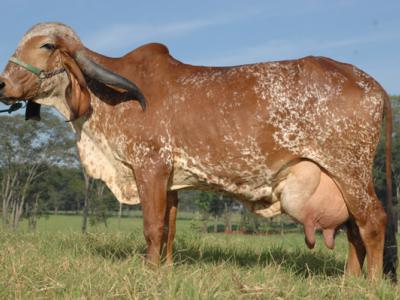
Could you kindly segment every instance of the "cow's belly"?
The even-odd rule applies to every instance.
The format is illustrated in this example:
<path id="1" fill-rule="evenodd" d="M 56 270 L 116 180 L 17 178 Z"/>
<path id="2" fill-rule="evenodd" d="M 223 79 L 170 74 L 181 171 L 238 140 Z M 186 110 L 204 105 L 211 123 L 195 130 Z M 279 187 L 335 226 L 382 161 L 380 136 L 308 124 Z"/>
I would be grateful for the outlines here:
<path id="1" fill-rule="evenodd" d="M 273 191 L 272 181 L 273 173 L 267 167 L 264 161 L 258 161 L 251 164 L 251 160 L 247 159 L 248 164 L 242 169 L 235 169 L 232 164 L 232 168 L 224 167 L 229 165 L 229 162 L 221 162 L 216 166 L 199 159 L 181 153 L 174 157 L 174 165 L 170 189 L 177 190 L 187 188 L 199 189 L 218 192 L 225 192 L 232 195 L 252 211 L 265 217 L 270 217 L 280 213 L 280 205 L 276 196 Z"/>
<path id="2" fill-rule="evenodd" d="M 227 178 L 223 178 L 213 175 L 208 175 L 195 169 L 188 170 L 180 168 L 174 168 L 173 178 L 170 190 L 176 190 L 186 188 L 197 188 L 220 192 L 225 192 L 235 194 L 238 198 L 250 201 L 267 200 L 272 198 L 272 188 L 270 185 L 266 184 L 259 186 L 249 183 L 240 185 Z"/>
<path id="3" fill-rule="evenodd" d="M 250 184 L 244 185 L 239 185 L 230 180 L 208 175 L 195 168 L 185 169 L 175 166 L 174 170 L 172 183 L 170 187 L 171 190 L 177 190 L 187 188 L 199 189 L 217 192 L 226 192 L 232 195 L 252 212 L 263 217 L 272 217 L 281 214 L 281 205 L 278 196 L 273 188 L 271 184 L 266 183 L 259 185 L 254 185 Z"/>

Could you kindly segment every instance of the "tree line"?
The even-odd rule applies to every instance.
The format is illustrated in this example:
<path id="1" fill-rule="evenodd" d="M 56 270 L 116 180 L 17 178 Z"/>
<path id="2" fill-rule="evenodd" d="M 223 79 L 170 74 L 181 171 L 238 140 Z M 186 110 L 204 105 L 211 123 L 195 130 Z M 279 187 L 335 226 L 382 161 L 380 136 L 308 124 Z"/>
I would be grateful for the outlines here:
<path id="1" fill-rule="evenodd" d="M 82 170 L 75 145 L 75 137 L 67 122 L 64 122 L 54 111 L 43 109 L 41 122 L 25 121 L 21 114 L 7 115 L 0 115 L 0 185 L 1 215 L 3 226 L 16 229 L 22 219 L 26 219 L 30 228 L 35 229 L 38 218 L 51 214 L 65 213 L 74 214 L 83 214 L 84 219 L 82 228 L 85 232 L 88 223 L 95 224 L 101 222 L 107 226 L 107 218 L 112 215 L 122 214 L 122 207 L 108 189 L 102 182 L 88 178 Z M 234 230 L 231 217 L 235 213 L 240 213 L 242 226 L 250 227 L 257 231 L 262 222 L 247 211 L 233 199 L 224 195 L 219 195 L 202 191 L 185 191 L 180 192 L 180 200 L 179 207 L 181 211 L 197 212 L 204 226 L 203 230 L 209 230 L 208 225 L 214 218 L 222 220 L 225 230 Z M 396 207 L 400 194 L 399 186 L 400 176 L 400 96 L 392 97 L 394 122 L 393 143 L 392 153 L 393 157 L 394 198 Z M 373 170 L 376 192 L 381 200 L 386 196 L 385 179 L 385 150 L 384 146 L 385 138 L 383 133 L 378 147 Z M 141 209 L 137 206 L 132 207 L 125 206 L 124 209 Z M 218 227 L 213 229 L 218 232 Z"/>

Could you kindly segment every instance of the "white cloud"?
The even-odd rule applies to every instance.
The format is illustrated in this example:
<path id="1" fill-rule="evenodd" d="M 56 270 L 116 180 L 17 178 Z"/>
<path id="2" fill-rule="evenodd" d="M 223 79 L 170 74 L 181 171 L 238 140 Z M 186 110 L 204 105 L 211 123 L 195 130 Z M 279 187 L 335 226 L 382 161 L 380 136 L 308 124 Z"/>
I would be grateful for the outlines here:
<path id="1" fill-rule="evenodd" d="M 145 39 L 149 40 L 158 38 L 174 36 L 196 30 L 212 25 L 211 21 L 203 20 L 193 20 L 195 21 L 182 22 L 159 25 L 124 24 L 117 24 L 101 30 L 85 39 L 87 45 L 91 48 L 101 51 L 107 52 L 125 48 L 138 42 Z"/>
<path id="2" fill-rule="evenodd" d="M 229 23 L 258 14 L 261 11 L 248 10 L 239 14 L 226 14 L 223 16 L 216 16 L 204 19 L 198 19 L 162 24 L 115 24 L 102 29 L 83 39 L 88 46 L 89 47 L 97 51 L 104 52 L 109 52 L 122 49 L 127 48 L 141 41 L 147 41 L 164 39 L 185 34 L 209 27 Z"/>
<path id="3" fill-rule="evenodd" d="M 221 66 L 226 65 L 233 65 L 256 62 L 296 58 L 307 55 L 322 55 L 326 50 L 336 49 L 373 43 L 388 41 L 400 38 L 400 32 L 387 32 L 385 33 L 374 33 L 363 36 L 354 37 L 335 40 L 311 39 L 312 38 L 300 39 L 293 38 L 291 39 L 277 39 L 261 44 L 249 47 L 246 47 L 231 53 L 226 53 L 218 57 L 201 58 L 195 61 L 194 64 L 213 65 L 217 65 Z"/>

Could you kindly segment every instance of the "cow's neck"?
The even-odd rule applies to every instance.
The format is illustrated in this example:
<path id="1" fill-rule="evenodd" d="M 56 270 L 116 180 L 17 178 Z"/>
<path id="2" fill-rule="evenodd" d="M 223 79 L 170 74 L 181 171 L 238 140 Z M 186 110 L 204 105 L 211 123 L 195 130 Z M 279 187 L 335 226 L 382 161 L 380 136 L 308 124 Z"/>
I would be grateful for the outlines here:
<path id="1" fill-rule="evenodd" d="M 86 116 L 72 122 L 72 124 L 77 136 L 77 144 L 82 162 L 86 167 L 91 159 L 82 154 L 88 149 L 93 149 L 106 156 L 106 160 L 125 164 L 134 159 L 127 154 L 133 151 L 132 147 L 135 139 L 134 134 L 144 130 L 145 126 L 139 126 L 140 122 L 149 111 L 143 112 L 138 102 L 134 100 L 123 101 L 115 103 L 111 103 L 107 99 L 107 94 L 103 98 L 103 93 L 95 88 L 96 83 L 89 83 L 91 98 L 91 109 Z M 125 77 L 139 86 L 147 97 L 147 100 L 152 102 L 153 109 L 160 97 L 150 97 L 155 86 L 159 86 L 151 74 L 157 73 L 152 70 L 153 65 L 151 56 L 142 57 L 146 51 L 140 50 L 136 53 L 135 51 L 124 57 L 119 59 L 106 57 L 93 52 L 89 54 L 92 59 L 107 68 Z M 135 126 L 129 128 L 129 138 L 127 137 L 126 124 L 130 119 Z M 156 55 L 163 50 L 161 46 L 156 46 L 161 49 L 155 49 Z M 129 115 L 129 120 L 122 121 L 125 115 Z M 91 155 L 90 150 L 86 156 Z M 160 93 L 160 87 L 156 90 Z M 130 148 L 129 152 L 126 148 Z"/>
<path id="2" fill-rule="evenodd" d="M 126 57 L 116 58 L 108 57 L 92 51 L 86 48 L 86 52 L 91 59 L 108 69 L 120 75 L 125 77 L 139 86 L 143 86 L 143 83 L 146 78 L 142 78 L 146 72 L 143 72 L 143 69 L 148 69 L 149 65 L 147 62 L 148 60 L 143 58 L 141 53 L 135 53 L 135 50 L 129 55 L 129 59 L 125 58 Z"/>
<path id="3" fill-rule="evenodd" d="M 84 117 L 79 120 L 73 122 L 73 126 L 78 135 L 78 142 L 79 140 L 79 134 L 84 134 L 88 136 L 93 140 L 97 141 L 102 138 L 110 138 L 110 134 L 114 134 L 119 121 L 119 115 L 125 106 L 127 108 L 132 105 L 136 105 L 140 107 L 138 102 L 132 100 L 128 101 L 123 101 L 111 104 L 108 100 L 102 99 L 102 95 L 94 91 L 90 90 L 91 98 L 91 111 Z M 137 72 L 137 65 L 130 62 L 128 70 L 121 70 L 120 67 L 126 65 L 123 58 L 110 58 L 94 52 L 87 49 L 88 54 L 92 59 L 106 68 L 127 78 L 137 84 L 145 81 L 142 72 Z"/>
<path id="4" fill-rule="evenodd" d="M 93 141 L 93 147 L 101 148 L 100 151 L 105 151 L 108 146 L 104 141 L 107 141 L 107 130 L 109 126 L 113 126 L 109 122 L 109 120 L 104 117 L 111 113 L 107 112 L 112 109 L 105 103 L 100 100 L 97 96 L 91 92 L 91 109 L 87 115 L 77 120 L 72 122 L 73 129 L 76 133 L 77 137 L 78 148 L 80 147 L 80 143 L 84 140 L 86 145 L 89 141 Z M 100 143 L 98 142 L 103 141 Z"/>
<path id="5" fill-rule="evenodd" d="M 77 146 L 82 166 L 90 177 L 101 180 L 106 183 L 118 200 L 123 203 L 132 204 L 137 204 L 139 200 L 132 169 L 126 166 L 124 157 L 120 156 L 116 148 L 115 141 L 104 128 L 104 118 L 102 120 L 103 110 L 107 109 L 106 105 L 94 95 L 92 95 L 92 104 L 93 110 L 88 116 L 81 118 L 72 122 L 73 129 L 76 133 L 77 141 Z"/>

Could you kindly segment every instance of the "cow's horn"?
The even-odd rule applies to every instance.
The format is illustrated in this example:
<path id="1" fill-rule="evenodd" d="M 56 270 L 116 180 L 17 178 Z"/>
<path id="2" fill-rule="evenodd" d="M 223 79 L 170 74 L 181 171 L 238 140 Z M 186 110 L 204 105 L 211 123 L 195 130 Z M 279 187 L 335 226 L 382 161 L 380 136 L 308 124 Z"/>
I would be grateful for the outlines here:
<path id="1" fill-rule="evenodd" d="M 109 70 L 85 56 L 82 52 L 78 52 L 75 56 L 75 58 L 84 73 L 88 76 L 104 84 L 111 85 L 125 90 L 132 95 L 135 99 L 139 101 L 142 108 L 144 111 L 146 108 L 146 100 L 143 94 L 135 84 L 127 79 Z"/>

